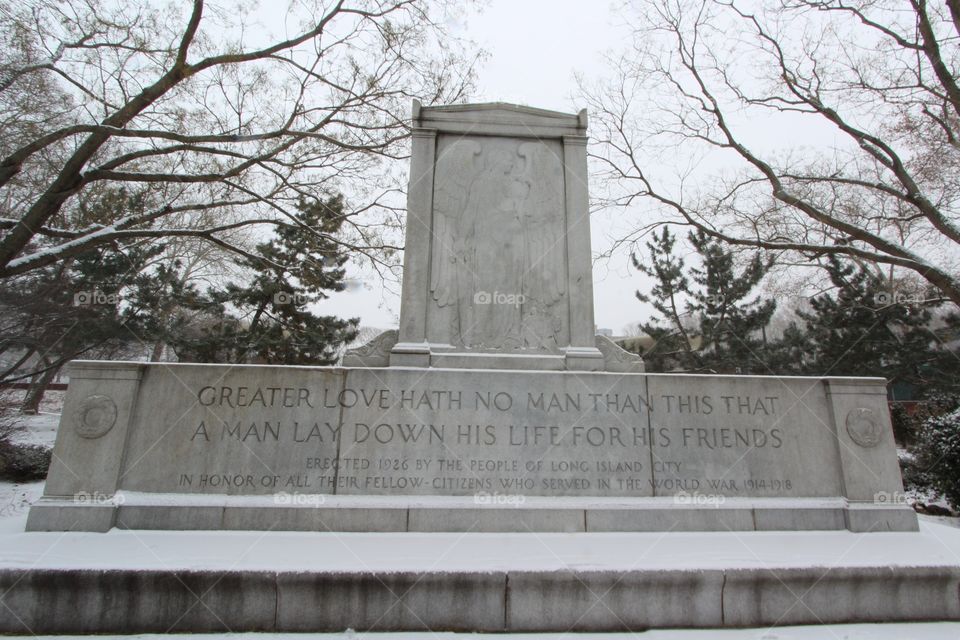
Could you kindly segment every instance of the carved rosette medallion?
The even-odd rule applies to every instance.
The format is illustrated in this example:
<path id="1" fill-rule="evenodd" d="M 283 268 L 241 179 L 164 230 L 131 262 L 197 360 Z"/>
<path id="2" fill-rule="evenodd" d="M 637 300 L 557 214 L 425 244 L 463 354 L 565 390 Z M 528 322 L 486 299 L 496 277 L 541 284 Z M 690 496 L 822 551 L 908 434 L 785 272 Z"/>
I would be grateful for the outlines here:
<path id="1" fill-rule="evenodd" d="M 861 447 L 868 448 L 876 446 L 880 443 L 882 434 L 880 427 L 876 421 L 874 411 L 867 408 L 857 408 L 852 410 L 847 414 L 846 421 L 846 430 L 852 440 Z"/>
<path id="2" fill-rule="evenodd" d="M 92 395 L 84 399 L 75 415 L 74 427 L 78 435 L 84 438 L 91 439 L 100 438 L 109 432 L 115 424 L 117 417 L 117 408 L 112 399 L 104 395 Z"/>

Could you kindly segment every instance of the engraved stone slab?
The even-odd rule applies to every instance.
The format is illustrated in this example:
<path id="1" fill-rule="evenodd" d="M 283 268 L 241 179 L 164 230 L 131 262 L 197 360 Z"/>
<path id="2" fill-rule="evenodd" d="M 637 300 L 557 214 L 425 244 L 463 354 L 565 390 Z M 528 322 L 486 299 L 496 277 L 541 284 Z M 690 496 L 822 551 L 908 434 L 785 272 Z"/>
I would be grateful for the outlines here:
<path id="1" fill-rule="evenodd" d="M 356 470 L 350 483 L 343 487 L 344 494 L 395 493 L 442 495 L 506 494 L 538 496 L 652 496 L 650 458 L 647 436 L 646 379 L 609 375 L 576 376 L 567 374 L 490 371 L 464 373 L 448 371 L 426 376 L 416 372 L 397 370 L 370 372 L 360 370 L 349 373 L 348 388 L 379 389 L 388 400 L 373 407 L 360 403 L 345 409 L 341 460 L 357 458 L 371 463 Z"/>
<path id="2" fill-rule="evenodd" d="M 606 361 L 595 345 L 586 165 L 586 113 L 567 114 L 502 103 L 424 107 L 415 102 L 410 184 L 408 194 L 404 274 L 399 335 L 391 350 L 390 366 L 430 366 L 450 368 L 500 368 L 544 370 L 602 370 Z"/>
<path id="3" fill-rule="evenodd" d="M 857 444 L 865 448 L 874 447 L 880 443 L 882 436 L 882 432 L 871 409 L 865 408 L 857 408 L 848 413 L 846 419 L 846 429 L 852 440 Z"/>
<path id="4" fill-rule="evenodd" d="M 343 391 L 343 370 L 320 369 L 309 372 L 309 383 L 304 380 L 306 369 L 298 367 L 223 367 L 219 375 L 211 377 L 209 367 L 149 367 L 144 375 L 141 392 L 135 413 L 136 429 L 131 430 L 121 476 L 121 487 L 126 490 L 167 493 L 179 492 L 236 495 L 274 494 L 279 491 L 307 490 L 304 475 L 310 478 L 309 491 L 316 493 L 334 493 L 340 417 L 339 396 L 353 397 L 354 390 Z M 324 465 L 313 464 L 313 460 L 324 460 Z"/>
<path id="5" fill-rule="evenodd" d="M 653 408 L 651 427 L 652 456 L 664 472 L 657 478 L 657 495 L 670 495 L 681 491 L 693 494 L 732 496 L 796 496 L 823 497 L 841 494 L 840 461 L 828 407 L 820 379 L 719 376 L 650 375 L 650 401 Z"/>
<path id="6" fill-rule="evenodd" d="M 565 258 L 562 148 L 559 141 L 526 140 L 498 137 L 439 135 L 433 201 L 433 232 L 429 299 L 426 325 L 429 341 L 477 351 L 541 351 L 558 353 L 560 348 L 569 345 Z"/>
<path id="7" fill-rule="evenodd" d="M 916 528 L 914 513 L 895 501 L 902 491 L 881 380 L 490 370 L 182 365 L 139 365 L 135 374 L 122 362 L 126 392 L 111 392 L 131 416 L 118 437 L 78 438 L 72 429 L 60 430 L 45 497 L 31 510 L 31 529 L 86 527 L 82 512 L 95 506 L 101 514 L 88 526 L 109 528 L 114 513 L 120 526 L 172 528 L 275 528 L 353 530 L 416 528 L 420 530 L 606 530 L 851 528 L 857 530 Z M 90 404 L 98 380 L 111 381 L 112 363 L 81 363 L 78 370 L 89 377 L 68 394 L 64 416 Z M 80 456 L 115 461 L 112 474 L 87 487 L 72 475 Z M 855 442 L 846 425 L 849 414 L 861 419 L 868 413 L 881 434 L 868 450 Z M 71 500 L 64 488 L 105 498 L 94 505 Z"/>

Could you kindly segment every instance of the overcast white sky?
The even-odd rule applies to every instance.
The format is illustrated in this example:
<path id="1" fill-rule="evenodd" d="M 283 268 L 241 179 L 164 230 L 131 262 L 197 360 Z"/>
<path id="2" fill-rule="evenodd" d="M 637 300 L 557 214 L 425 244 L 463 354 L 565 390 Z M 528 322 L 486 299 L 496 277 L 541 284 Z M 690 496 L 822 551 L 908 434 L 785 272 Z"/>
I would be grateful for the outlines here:
<path id="1" fill-rule="evenodd" d="M 615 45 L 623 33 L 617 27 L 619 22 L 610 2 L 574 0 L 492 0 L 478 11 L 464 15 L 462 32 L 488 52 L 489 56 L 479 70 L 479 81 L 475 102 L 502 101 L 574 113 L 582 107 L 571 98 L 575 90 L 574 73 L 596 74 L 602 71 L 602 53 Z M 627 267 L 628 256 L 624 255 L 596 264 L 594 270 L 596 324 L 618 333 L 626 325 L 642 318 L 646 311 L 632 293 L 640 284 L 638 273 Z M 362 326 L 386 328 L 396 326 L 399 315 L 399 296 L 385 291 L 372 275 L 362 286 L 335 295 L 317 308 L 320 313 L 334 313 L 343 317 L 360 317 Z M 592 226 L 594 255 L 607 248 L 606 223 L 597 217 Z"/>

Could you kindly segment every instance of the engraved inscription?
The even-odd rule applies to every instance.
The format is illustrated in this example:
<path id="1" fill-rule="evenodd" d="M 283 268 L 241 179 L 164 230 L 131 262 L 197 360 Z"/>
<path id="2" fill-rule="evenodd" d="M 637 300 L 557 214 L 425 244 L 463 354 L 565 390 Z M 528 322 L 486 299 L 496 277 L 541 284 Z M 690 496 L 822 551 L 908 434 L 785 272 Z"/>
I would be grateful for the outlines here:
<path id="1" fill-rule="evenodd" d="M 569 384 L 572 378 L 556 377 L 557 384 L 529 390 L 500 379 L 524 374 L 492 374 L 485 385 L 435 386 L 394 371 L 368 375 L 353 386 L 263 386 L 228 384 L 195 387 L 193 398 L 202 411 L 176 427 L 177 448 L 184 460 L 170 490 L 236 493 L 302 492 L 306 493 L 455 495 L 510 494 L 557 496 L 659 496 L 693 492 L 729 495 L 803 495 L 806 479 L 778 463 L 780 457 L 794 455 L 799 445 L 784 421 L 783 399 L 774 393 L 747 394 L 734 391 L 693 394 L 660 392 L 649 395 L 625 382 L 598 391 Z"/>

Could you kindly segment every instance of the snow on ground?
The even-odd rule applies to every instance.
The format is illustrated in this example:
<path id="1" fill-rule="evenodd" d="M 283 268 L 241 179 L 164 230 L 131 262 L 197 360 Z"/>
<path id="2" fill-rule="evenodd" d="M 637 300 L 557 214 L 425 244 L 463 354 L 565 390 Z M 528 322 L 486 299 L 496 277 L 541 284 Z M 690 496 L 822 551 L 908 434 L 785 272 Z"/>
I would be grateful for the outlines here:
<path id="1" fill-rule="evenodd" d="M 463 634 L 444 632 L 402 633 L 368 633 L 348 631 L 334 634 L 205 634 L 197 636 L 176 635 L 172 638 L 188 638 L 197 637 L 203 640 L 309 640 L 553 640 L 567 638 L 574 640 L 876 640 L 957 640 L 960 636 L 960 623 L 892 623 L 878 624 L 823 625 L 743 629 L 654 630 L 633 633 L 493 634 Z M 97 636 L 97 640 L 165 640 L 172 636 L 148 635 L 126 636 L 105 636 Z M 34 636 L 39 640 L 69 639 L 84 640 L 89 636 Z"/>
<path id="2" fill-rule="evenodd" d="M 14 441 L 26 444 L 38 444 L 49 447 L 53 446 L 65 396 L 65 391 L 59 390 L 52 390 L 46 392 L 40 406 L 39 414 L 33 415 L 24 415 L 17 412 L 12 415 L 16 424 L 23 428 L 14 434 Z M 25 392 L 21 390 L 10 391 L 10 398 L 13 407 L 17 407 L 22 399 Z"/>
<path id="3" fill-rule="evenodd" d="M 52 448 L 54 443 L 64 400 L 65 391 L 53 390 L 46 393 L 40 407 L 40 412 L 35 415 L 23 415 L 18 412 L 12 415 L 16 424 L 22 428 L 14 433 L 13 441 L 25 444 L 34 444 Z M 28 509 L 42 494 L 44 482 L 15 483 L 7 481 L 0 481 L 0 532 L 23 532 Z M 20 389 L 9 392 L 14 407 L 18 406 L 25 392 Z"/>
<path id="4" fill-rule="evenodd" d="M 224 531 L 135 531 L 114 529 L 107 533 L 74 532 L 18 533 L 9 528 L 0 535 L 0 569 L 21 568 L 131 569 L 289 571 L 418 571 L 441 568 L 446 571 L 478 571 L 635 570 L 836 567 L 931 567 L 960 565 L 960 530 L 924 521 L 919 532 L 855 533 L 844 531 L 782 532 L 526 533 L 371 533 Z"/>
<path id="5" fill-rule="evenodd" d="M 13 441 L 25 444 L 37 444 L 52 448 L 54 444 L 60 417 L 60 413 L 48 413 L 42 412 L 35 415 L 22 415 L 18 417 L 18 422 L 23 428 L 14 434 Z"/>
<path id="6" fill-rule="evenodd" d="M 0 482 L 0 533 L 23 532 L 27 513 L 29 506 L 39 498 L 43 491 L 44 481 L 38 481 L 29 483 L 22 483 Z"/>
<path id="7" fill-rule="evenodd" d="M 15 484 L 0 481 L 0 568 L 94 567 L 101 568 L 210 568 L 290 570 L 331 569 L 397 570 L 441 566 L 447 569 L 580 569 L 617 567 L 644 568 L 698 567 L 702 568 L 867 565 L 925 566 L 960 564 L 960 530 L 960 518 L 921 516 L 921 533 L 777 532 L 748 533 L 542 534 L 351 534 L 283 532 L 217 532 L 113 531 L 106 533 L 24 533 L 28 506 L 41 496 L 44 482 Z M 580 640 L 934 640 L 960 639 L 960 623 L 914 623 L 910 624 L 864 624 L 742 629 L 664 630 L 625 634 L 562 634 Z M 354 633 L 349 631 L 339 634 L 310 634 L 315 640 L 420 640 L 545 640 L 559 637 L 555 634 Z M 48 392 L 38 416 L 19 416 L 25 429 L 16 436 L 20 442 L 53 446 L 63 401 L 63 391 Z M 203 640 L 304 640 L 305 634 L 203 634 Z M 160 635 L 118 636 L 130 640 L 160 640 Z"/>
<path id="8" fill-rule="evenodd" d="M 934 522 L 942 525 L 956 528 L 960 528 L 960 518 L 951 516 L 932 516 L 920 514 L 918 516 L 921 521 Z"/>

